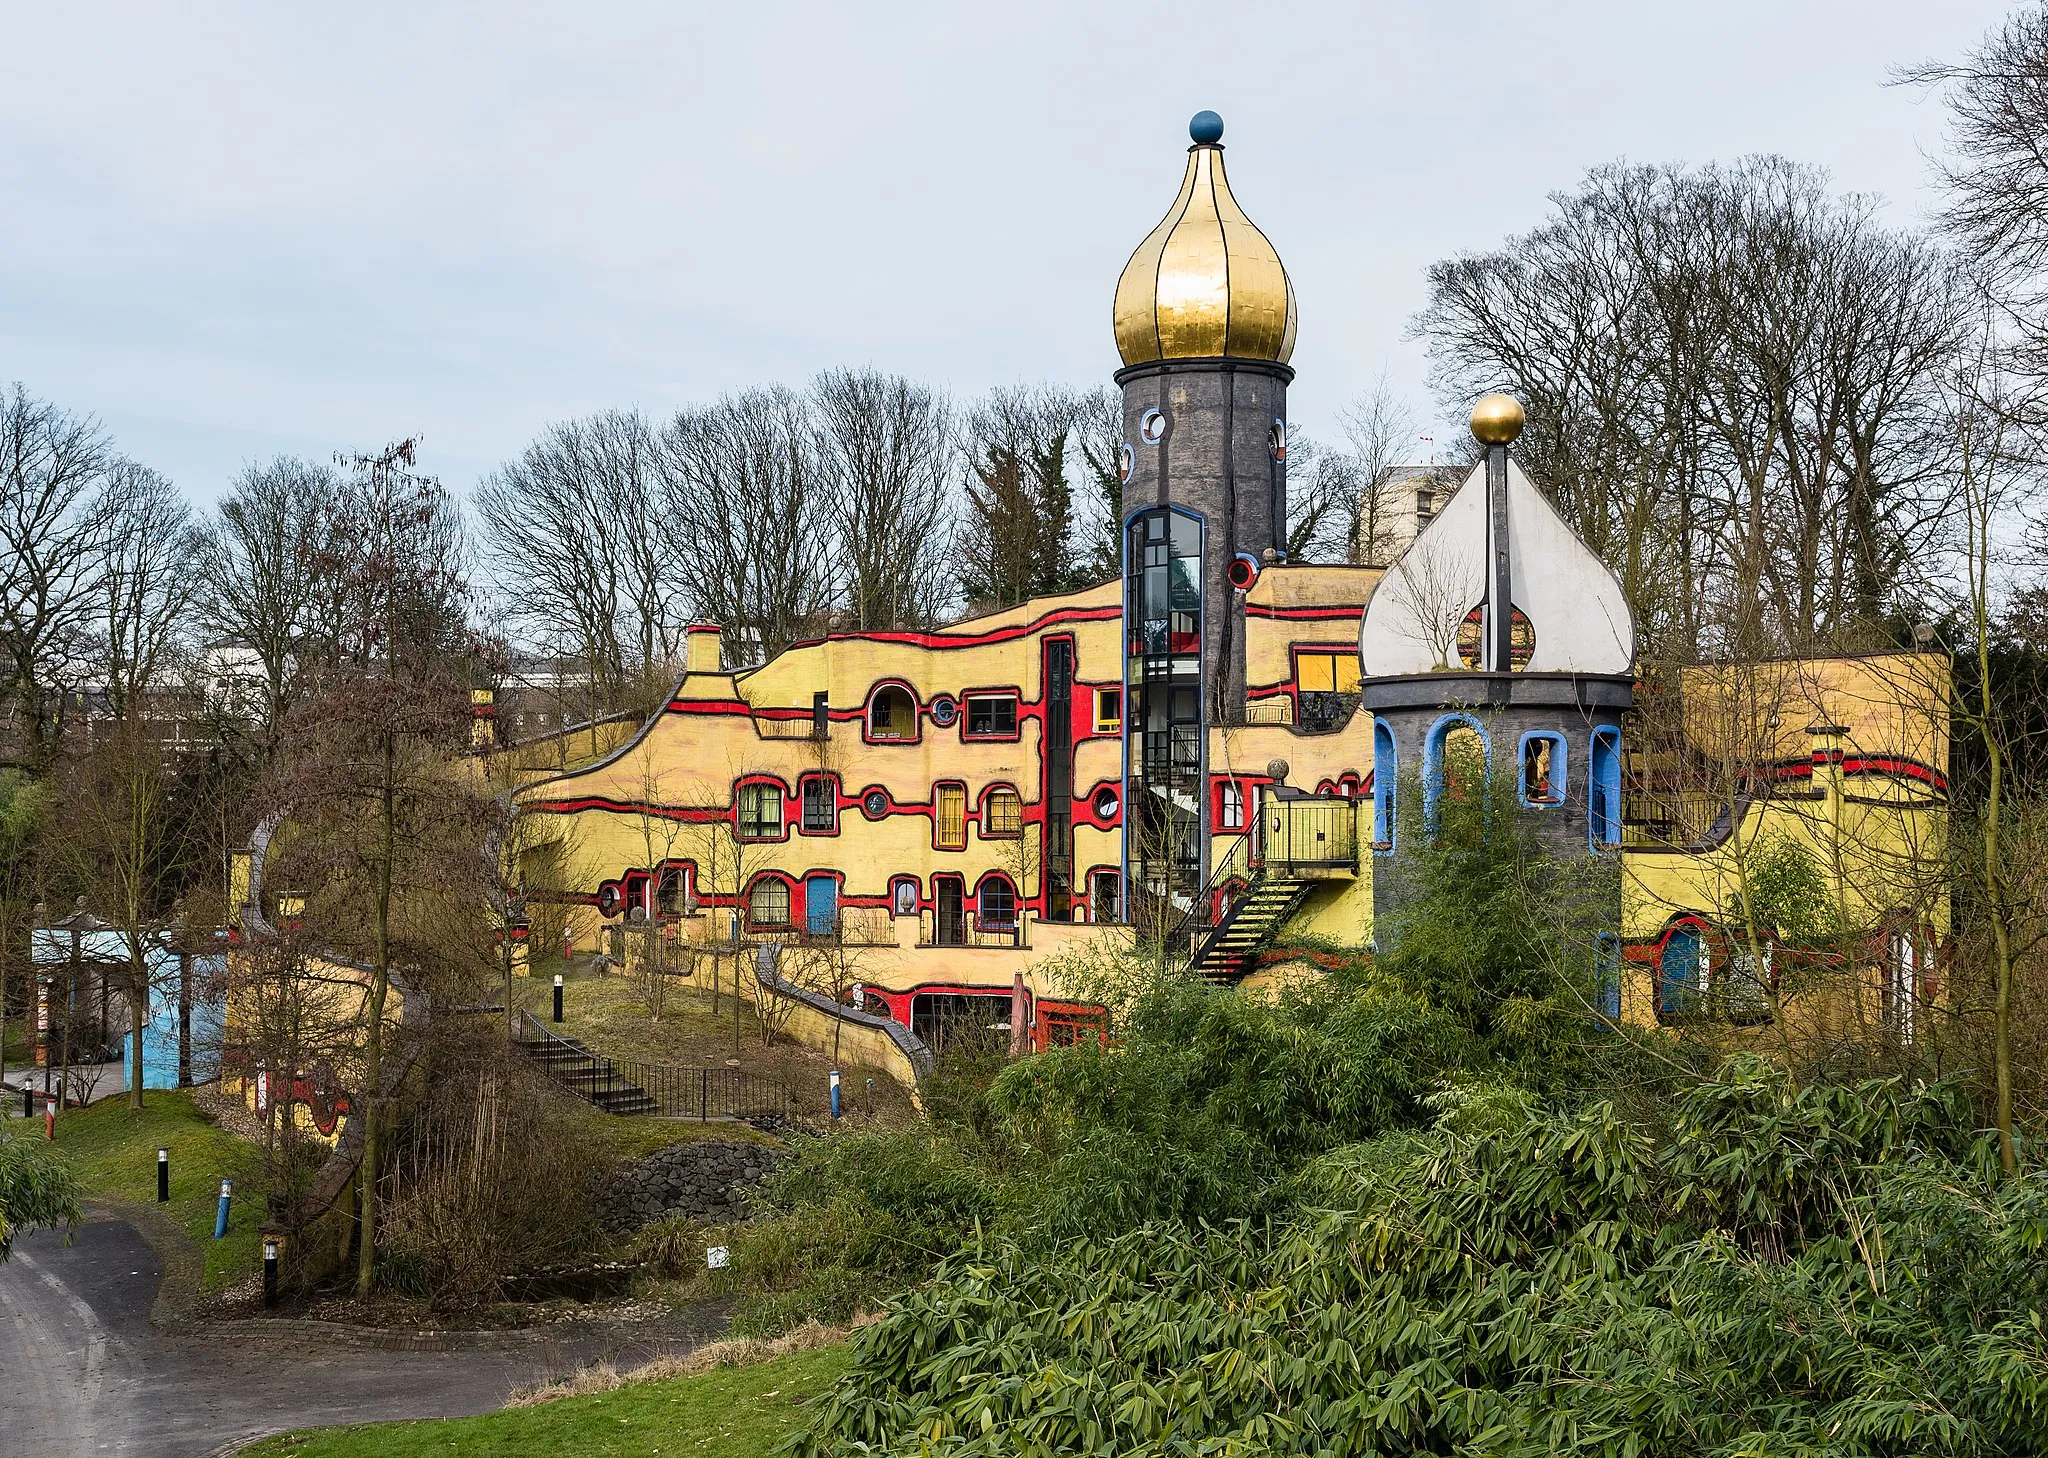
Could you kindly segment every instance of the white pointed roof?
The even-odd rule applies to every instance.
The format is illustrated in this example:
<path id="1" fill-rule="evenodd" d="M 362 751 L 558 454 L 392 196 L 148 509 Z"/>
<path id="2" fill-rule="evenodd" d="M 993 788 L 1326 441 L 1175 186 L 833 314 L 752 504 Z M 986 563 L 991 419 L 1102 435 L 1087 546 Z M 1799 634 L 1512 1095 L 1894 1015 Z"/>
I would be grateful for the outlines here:
<path id="1" fill-rule="evenodd" d="M 1510 458 L 1507 469 L 1512 598 L 1534 630 L 1534 647 L 1526 671 L 1620 675 L 1632 673 L 1635 657 L 1634 625 L 1618 580 Z M 1377 584 L 1360 627 L 1361 668 L 1366 678 L 1441 671 L 1446 640 L 1455 645 L 1455 624 L 1485 599 L 1488 549 L 1487 491 L 1483 461 Z M 1458 669 L 1454 645 L 1447 664 Z"/>

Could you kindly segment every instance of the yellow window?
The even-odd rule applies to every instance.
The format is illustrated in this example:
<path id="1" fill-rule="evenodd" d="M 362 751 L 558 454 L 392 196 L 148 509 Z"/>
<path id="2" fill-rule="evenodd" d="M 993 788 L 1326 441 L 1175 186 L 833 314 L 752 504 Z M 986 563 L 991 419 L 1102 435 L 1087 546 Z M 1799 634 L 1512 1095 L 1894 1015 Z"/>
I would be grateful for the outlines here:
<path id="1" fill-rule="evenodd" d="M 1316 652 L 1297 655 L 1298 687 L 1302 692 L 1350 693 L 1358 691 L 1361 676 L 1358 656 L 1352 653 L 1328 653 Z"/>
<path id="2" fill-rule="evenodd" d="M 935 845 L 942 849 L 964 849 L 966 844 L 966 793 L 963 785 L 951 784 L 938 786 L 935 792 Z"/>
<path id="3" fill-rule="evenodd" d="M 1096 691 L 1096 734 L 1118 734 L 1121 728 L 1122 688 L 1103 688 Z"/>
<path id="4" fill-rule="evenodd" d="M 985 837 L 1015 837 L 1022 833 L 1021 800 L 1016 790 L 1001 788 L 990 791 L 986 804 L 982 830 Z"/>

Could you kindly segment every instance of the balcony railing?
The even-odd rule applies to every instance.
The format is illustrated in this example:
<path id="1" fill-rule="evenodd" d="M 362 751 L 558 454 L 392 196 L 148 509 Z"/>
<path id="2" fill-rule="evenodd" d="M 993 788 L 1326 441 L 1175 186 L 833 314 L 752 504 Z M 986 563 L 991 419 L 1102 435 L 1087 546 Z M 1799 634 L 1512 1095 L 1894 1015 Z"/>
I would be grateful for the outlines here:
<path id="1" fill-rule="evenodd" d="M 1294 722 L 1294 708 L 1292 700 L 1283 694 L 1250 701 L 1246 704 L 1244 722 L 1248 725 L 1291 726 Z"/>
<path id="2" fill-rule="evenodd" d="M 837 913 L 837 937 L 844 945 L 867 947 L 892 946 L 897 944 L 895 917 L 887 907 L 841 906 Z M 807 926 L 804 939 L 810 941 L 828 940 L 809 931 Z"/>
<path id="3" fill-rule="evenodd" d="M 753 722 L 758 738 L 765 740 L 819 740 L 828 737 L 819 728 L 815 719 L 809 715 L 798 718 L 771 718 L 755 716 Z"/>
<path id="4" fill-rule="evenodd" d="M 1269 792 L 1262 797 L 1261 843 L 1257 851 L 1270 871 L 1357 869 L 1357 802 L 1347 797 L 1313 796 L 1279 796 Z"/>
<path id="5" fill-rule="evenodd" d="M 986 924 L 978 911 L 969 910 L 952 917 L 941 916 L 928 908 L 921 915 L 919 947 L 1011 948 L 1029 949 L 1028 935 L 1024 914 L 1020 912 L 1008 923 Z"/>

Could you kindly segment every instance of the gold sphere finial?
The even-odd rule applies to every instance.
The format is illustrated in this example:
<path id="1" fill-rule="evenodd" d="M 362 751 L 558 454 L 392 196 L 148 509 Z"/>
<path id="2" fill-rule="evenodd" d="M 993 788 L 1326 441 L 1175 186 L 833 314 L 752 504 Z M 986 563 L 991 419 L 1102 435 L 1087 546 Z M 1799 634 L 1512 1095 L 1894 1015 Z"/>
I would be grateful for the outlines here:
<path id="1" fill-rule="evenodd" d="M 1470 429 L 1477 440 L 1486 445 L 1509 444 L 1519 436 L 1526 422 L 1524 407 L 1512 396 L 1500 392 L 1483 396 L 1474 406 L 1470 419 Z"/>

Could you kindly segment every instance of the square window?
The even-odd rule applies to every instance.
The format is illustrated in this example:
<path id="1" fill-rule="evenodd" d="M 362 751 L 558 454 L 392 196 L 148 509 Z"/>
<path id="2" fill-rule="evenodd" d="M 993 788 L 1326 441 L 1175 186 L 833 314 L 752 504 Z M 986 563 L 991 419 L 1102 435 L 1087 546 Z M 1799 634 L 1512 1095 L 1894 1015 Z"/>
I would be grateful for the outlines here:
<path id="1" fill-rule="evenodd" d="M 934 844 L 937 849 L 964 850 L 966 843 L 966 799 L 964 785 L 948 784 L 936 787 L 934 799 Z"/>
<path id="2" fill-rule="evenodd" d="M 1118 871 L 1100 870 L 1091 874 L 1091 913 L 1095 922 L 1103 924 L 1116 924 L 1120 922 L 1119 906 L 1122 877 Z"/>
<path id="3" fill-rule="evenodd" d="M 802 807 L 802 829 L 808 833 L 829 833 L 836 829 L 836 796 L 834 781 L 827 776 L 814 775 L 805 778 L 801 783 Z"/>
<path id="4" fill-rule="evenodd" d="M 750 783 L 739 787 L 736 834 L 742 839 L 781 840 L 784 834 L 781 787 L 773 784 Z"/>
<path id="5" fill-rule="evenodd" d="M 1014 737 L 1017 732 L 1017 698 L 1013 695 L 972 695 L 967 698 L 966 733 L 968 737 Z"/>
<path id="6" fill-rule="evenodd" d="M 1096 690 L 1096 715 L 1095 732 L 1099 734 L 1117 734 L 1121 731 L 1122 709 L 1122 691 L 1120 687 L 1110 687 Z"/>
<path id="7" fill-rule="evenodd" d="M 1021 799 L 1014 789 L 1001 788 L 990 791 L 986 800 L 982 828 L 983 837 L 1016 837 L 1022 833 Z"/>
<path id="8" fill-rule="evenodd" d="M 790 920 L 790 889 L 787 883 L 778 879 L 768 878 L 760 881 L 753 888 L 749 898 L 749 920 L 751 925 L 758 927 L 779 927 L 788 925 Z"/>
<path id="9" fill-rule="evenodd" d="M 1564 803 L 1567 789 L 1566 742 L 1563 735 L 1545 732 L 1530 732 L 1521 737 L 1518 788 L 1521 801 L 1526 806 L 1543 808 L 1560 806 Z"/>

